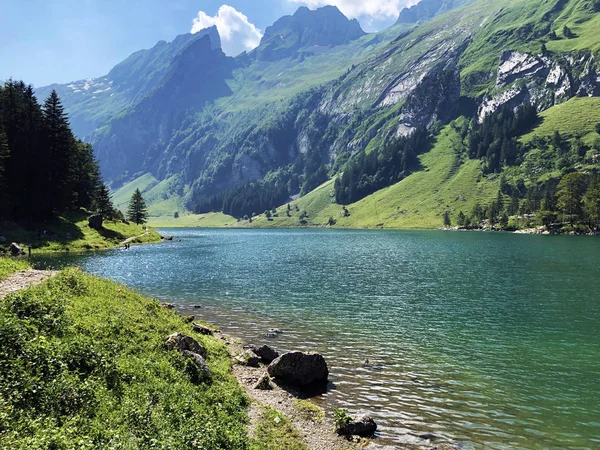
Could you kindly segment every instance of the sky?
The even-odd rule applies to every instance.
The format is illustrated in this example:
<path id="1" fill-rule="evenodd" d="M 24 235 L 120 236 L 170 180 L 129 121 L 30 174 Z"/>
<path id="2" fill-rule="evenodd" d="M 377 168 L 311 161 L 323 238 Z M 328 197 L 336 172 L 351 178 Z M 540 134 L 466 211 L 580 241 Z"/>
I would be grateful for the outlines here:
<path id="1" fill-rule="evenodd" d="M 415 4 L 417 0 L 156 0 L 0 0 L 0 80 L 17 79 L 38 87 L 56 83 L 63 83 L 106 75 L 110 69 L 136 51 L 154 46 L 160 40 L 172 41 L 177 35 L 197 31 L 208 26 L 216 25 L 222 37 L 223 50 L 230 56 L 235 56 L 245 50 L 250 50 L 258 45 L 265 29 L 283 15 L 292 14 L 299 6 L 307 6 L 312 9 L 329 4 L 335 5 L 350 18 L 357 18 L 365 31 L 377 31 L 392 25 L 403 7 Z"/>

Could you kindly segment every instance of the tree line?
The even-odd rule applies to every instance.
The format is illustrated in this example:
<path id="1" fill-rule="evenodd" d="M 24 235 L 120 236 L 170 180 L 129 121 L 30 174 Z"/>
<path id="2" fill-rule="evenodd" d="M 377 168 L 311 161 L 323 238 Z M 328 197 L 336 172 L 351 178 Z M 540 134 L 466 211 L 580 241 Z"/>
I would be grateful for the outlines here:
<path id="1" fill-rule="evenodd" d="M 352 157 L 345 166 L 342 175 L 336 178 L 334 188 L 336 203 L 341 204 L 348 204 L 353 203 L 377 191 L 400 181 L 418 168 L 419 164 L 417 156 L 427 151 L 431 145 L 430 133 L 423 127 L 416 129 L 410 136 L 389 139 L 384 145 L 368 153 L 360 152 Z"/>
<path id="2" fill-rule="evenodd" d="M 598 173 L 588 174 L 577 172 L 570 172 L 561 177 L 557 184 L 548 183 L 543 186 L 533 185 L 526 189 L 525 198 L 520 198 L 518 189 L 513 186 L 503 184 L 495 201 L 483 206 L 477 203 L 470 212 L 459 211 L 453 223 L 461 227 L 479 227 L 483 224 L 493 227 L 499 227 L 504 229 L 521 227 L 523 224 L 544 226 L 557 231 L 565 229 L 575 231 L 600 231 L 600 177 Z M 443 215 L 444 225 L 449 226 L 453 224 L 450 214 L 447 210 Z M 502 192 L 509 192 L 508 196 Z"/>
<path id="3" fill-rule="evenodd" d="M 124 220 L 123 214 L 114 208 L 109 189 L 102 180 L 92 146 L 77 139 L 72 132 L 62 103 L 54 90 L 40 106 L 31 86 L 21 81 L 8 80 L 0 89 L 0 219 L 19 221 L 37 221 L 51 218 L 60 213 L 81 208 L 102 215 L 103 219 Z M 135 192 L 128 213 L 128 218 L 137 223 L 144 223 L 148 214 L 140 191 Z"/>
<path id="4" fill-rule="evenodd" d="M 92 207 L 95 196 L 102 184 L 97 161 L 95 160 L 92 147 L 75 138 L 69 126 L 68 120 L 57 94 L 53 91 L 41 106 L 38 102 L 30 85 L 10 80 L 0 90 L 0 192 L 1 200 L 0 217 L 14 220 L 47 218 L 58 212 L 71 209 Z"/>

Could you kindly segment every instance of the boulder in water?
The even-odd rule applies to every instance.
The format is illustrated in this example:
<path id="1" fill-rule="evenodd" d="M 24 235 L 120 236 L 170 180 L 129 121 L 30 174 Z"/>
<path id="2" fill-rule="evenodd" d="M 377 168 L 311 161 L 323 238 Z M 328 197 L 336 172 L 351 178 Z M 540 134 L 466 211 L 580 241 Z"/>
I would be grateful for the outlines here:
<path id="1" fill-rule="evenodd" d="M 377 426 L 374 420 L 370 416 L 365 415 L 358 418 L 354 420 L 351 420 L 345 424 L 339 426 L 337 429 L 338 434 L 348 436 L 354 436 L 369 437 L 373 435 L 377 429 Z"/>
<path id="2" fill-rule="evenodd" d="M 273 360 L 268 368 L 269 375 L 284 383 L 305 387 L 310 385 L 321 384 L 326 384 L 328 377 L 328 369 L 327 364 L 322 354 L 316 353 L 290 352 L 282 355 Z"/>

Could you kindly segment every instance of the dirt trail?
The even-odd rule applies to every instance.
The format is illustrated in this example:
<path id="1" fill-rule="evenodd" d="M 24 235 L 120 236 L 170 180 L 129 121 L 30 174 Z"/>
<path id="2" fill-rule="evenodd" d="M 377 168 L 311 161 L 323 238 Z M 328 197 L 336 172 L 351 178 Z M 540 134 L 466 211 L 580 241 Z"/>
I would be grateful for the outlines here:
<path id="1" fill-rule="evenodd" d="M 148 231 L 147 231 L 141 235 L 131 237 L 122 241 L 121 240 L 121 245 L 127 244 L 133 241 L 138 238 L 140 238 L 149 234 L 151 233 Z"/>
<path id="2" fill-rule="evenodd" d="M 14 274 L 5 279 L 0 282 L 0 300 L 2 299 L 11 293 L 34 286 L 41 284 L 45 280 L 55 276 L 59 271 L 53 271 L 35 270 L 31 269 L 31 270 L 22 271 Z"/>

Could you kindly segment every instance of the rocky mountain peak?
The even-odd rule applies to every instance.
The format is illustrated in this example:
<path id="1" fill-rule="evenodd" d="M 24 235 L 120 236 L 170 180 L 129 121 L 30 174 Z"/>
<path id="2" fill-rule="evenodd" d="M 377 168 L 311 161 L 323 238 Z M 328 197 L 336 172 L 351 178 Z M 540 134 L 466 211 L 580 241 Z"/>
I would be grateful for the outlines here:
<path id="1" fill-rule="evenodd" d="M 336 6 L 326 6 L 315 10 L 304 7 L 299 8 L 293 16 L 285 16 L 278 20 L 271 26 L 267 28 L 256 53 L 260 59 L 269 60 L 275 60 L 293 56 L 303 47 L 320 46 L 333 46 L 345 44 L 361 37 L 365 34 L 357 20 L 349 20 Z"/>

